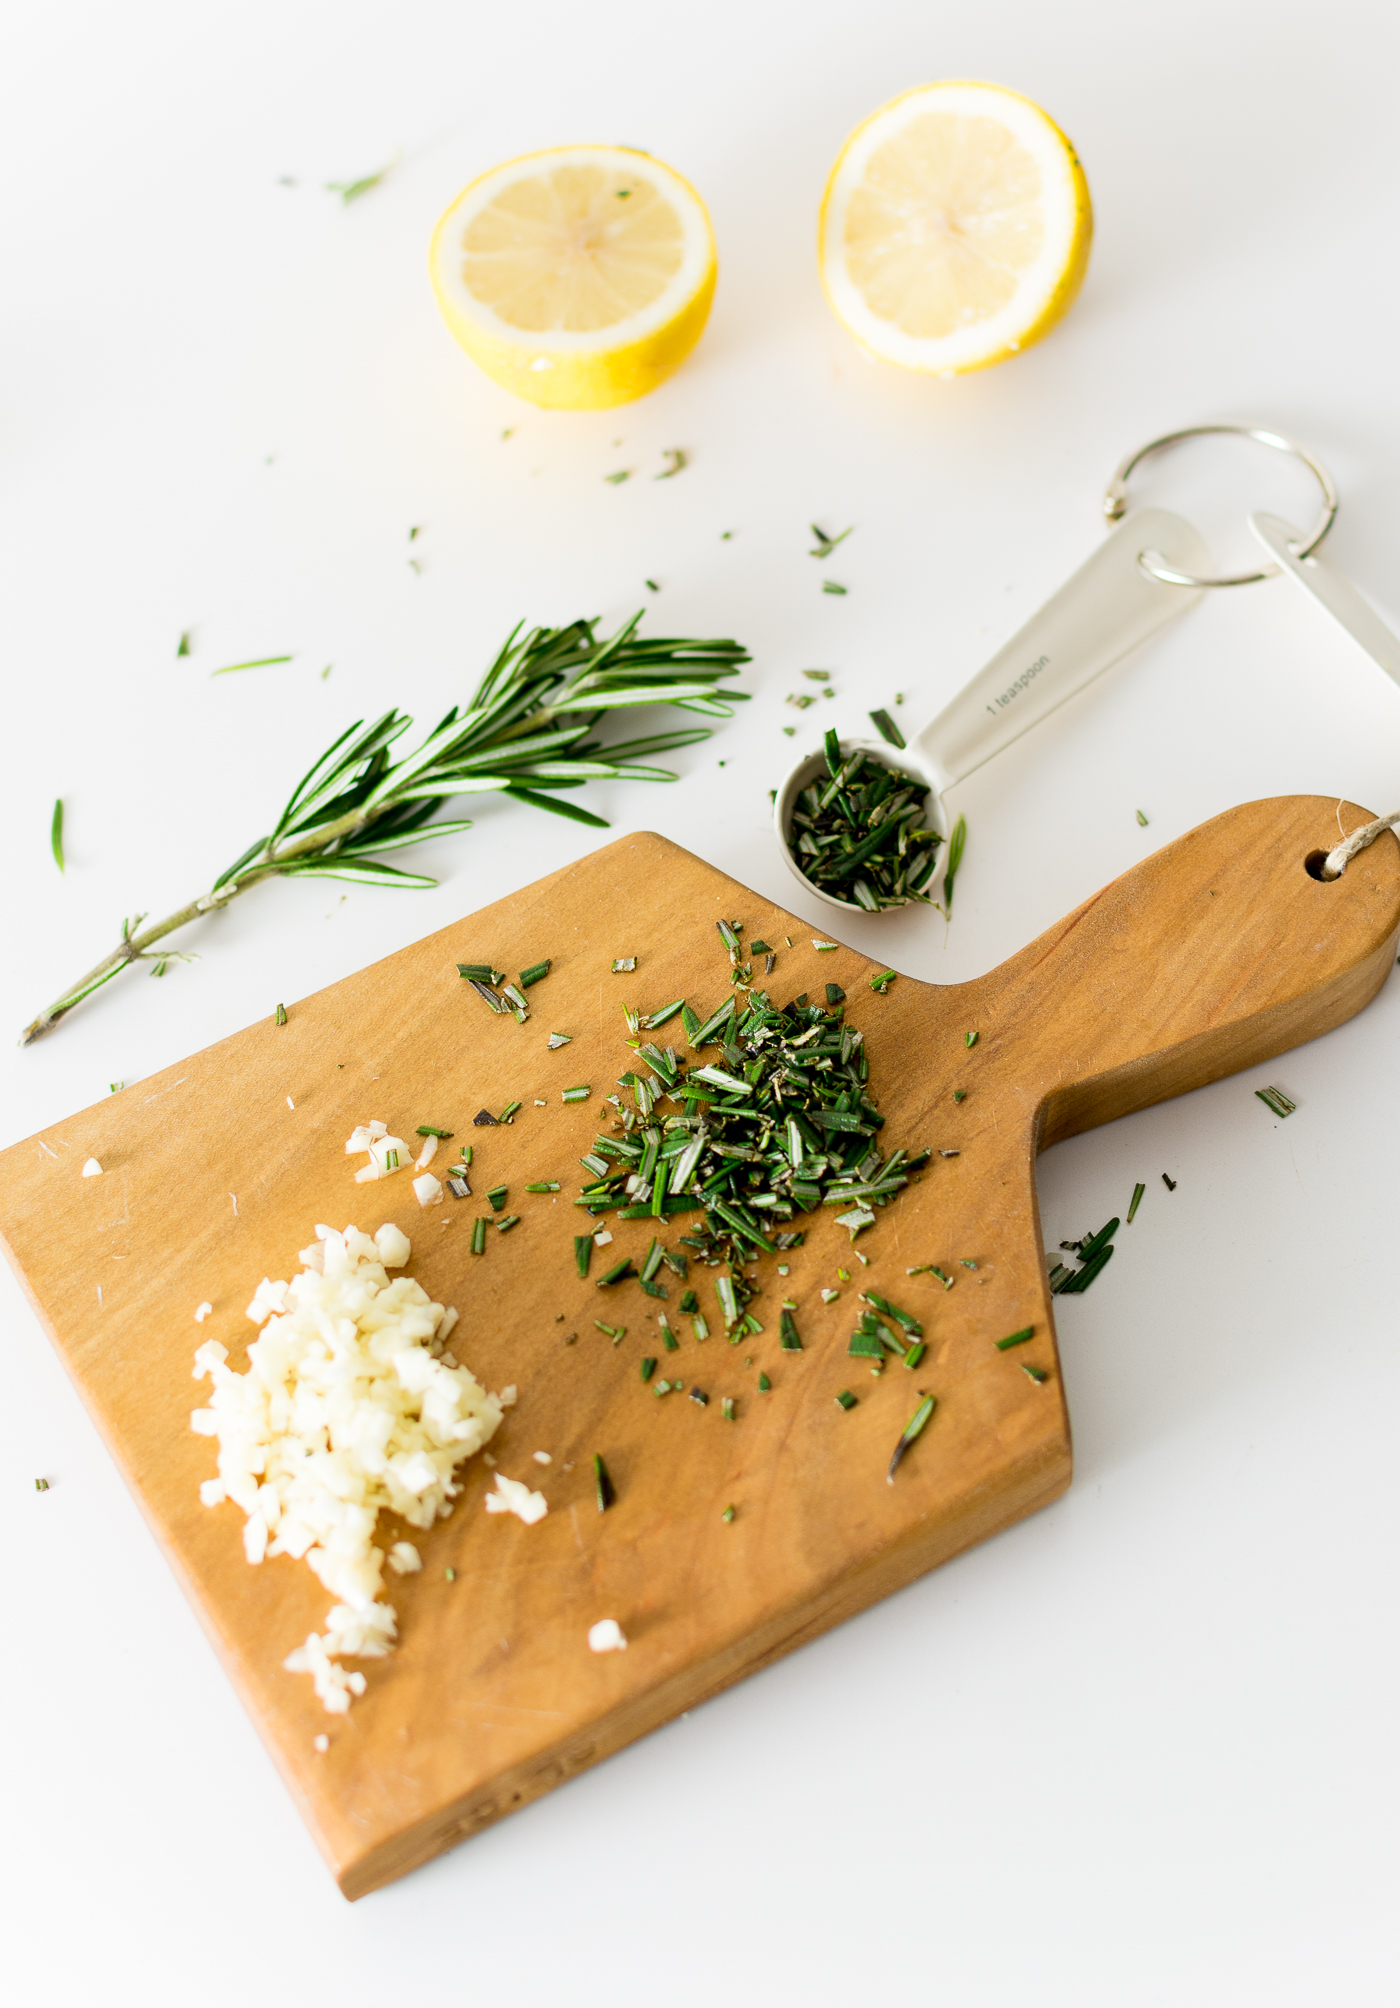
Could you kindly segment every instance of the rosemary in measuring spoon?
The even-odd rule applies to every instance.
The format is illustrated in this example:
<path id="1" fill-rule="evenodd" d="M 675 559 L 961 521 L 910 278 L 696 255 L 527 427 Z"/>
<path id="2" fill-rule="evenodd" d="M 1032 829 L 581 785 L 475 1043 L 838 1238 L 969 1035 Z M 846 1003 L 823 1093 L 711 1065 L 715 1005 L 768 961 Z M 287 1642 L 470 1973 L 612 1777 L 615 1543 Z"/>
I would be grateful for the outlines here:
<path id="1" fill-rule="evenodd" d="M 930 825 L 929 790 L 915 778 L 859 750 L 844 754 L 834 728 L 825 735 L 826 776 L 814 779 L 799 794 L 786 836 L 805 876 L 821 890 L 873 912 L 918 901 L 930 904 L 941 834 Z"/>

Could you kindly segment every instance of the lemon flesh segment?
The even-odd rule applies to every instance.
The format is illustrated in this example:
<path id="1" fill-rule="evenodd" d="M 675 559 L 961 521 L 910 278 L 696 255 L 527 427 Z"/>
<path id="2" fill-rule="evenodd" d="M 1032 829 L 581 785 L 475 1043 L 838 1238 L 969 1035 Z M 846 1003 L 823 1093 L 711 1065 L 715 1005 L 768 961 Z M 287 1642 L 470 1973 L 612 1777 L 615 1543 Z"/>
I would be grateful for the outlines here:
<path id="1" fill-rule="evenodd" d="M 1092 213 L 1086 179 L 1071 144 L 1044 112 L 1020 95 L 988 84 L 953 82 L 924 86 L 886 104 L 850 136 L 830 176 L 821 211 L 819 254 L 826 295 L 839 320 L 870 353 L 905 367 L 950 375 L 984 367 L 1023 349 L 1046 333 L 1068 308 L 1083 278 L 1092 238 Z"/>
<path id="2" fill-rule="evenodd" d="M 497 382 L 540 405 L 572 409 L 599 408 L 626 402 L 654 388 L 678 367 L 703 332 L 717 275 L 713 239 L 704 205 L 680 175 L 649 156 L 629 149 L 590 146 L 555 149 L 510 162 L 483 175 L 459 195 L 438 224 L 429 258 L 433 285 L 444 316 L 459 344 Z"/>

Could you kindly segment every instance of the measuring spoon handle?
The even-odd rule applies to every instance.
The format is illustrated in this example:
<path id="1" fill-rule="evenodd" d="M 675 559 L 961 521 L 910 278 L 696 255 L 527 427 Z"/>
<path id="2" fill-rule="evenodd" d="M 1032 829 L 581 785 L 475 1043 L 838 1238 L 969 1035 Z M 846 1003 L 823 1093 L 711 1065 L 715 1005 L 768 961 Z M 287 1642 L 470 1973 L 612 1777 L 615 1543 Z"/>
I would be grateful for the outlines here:
<path id="1" fill-rule="evenodd" d="M 1346 576 L 1318 555 L 1302 558 L 1296 555 L 1304 542 L 1303 534 L 1273 514 L 1255 513 L 1249 517 L 1250 528 L 1277 564 L 1323 608 L 1393 680 L 1400 684 L 1400 638 L 1390 629 Z"/>
<path id="2" fill-rule="evenodd" d="M 1208 549 L 1192 525 L 1170 512 L 1152 509 L 1130 513 L 1088 559 L 919 735 L 916 745 L 942 790 L 970 774 L 1129 652 L 1194 605 L 1201 591 L 1165 583 L 1144 572 L 1137 559 L 1146 550 L 1161 554 L 1174 568 L 1199 573 L 1210 565 Z"/>

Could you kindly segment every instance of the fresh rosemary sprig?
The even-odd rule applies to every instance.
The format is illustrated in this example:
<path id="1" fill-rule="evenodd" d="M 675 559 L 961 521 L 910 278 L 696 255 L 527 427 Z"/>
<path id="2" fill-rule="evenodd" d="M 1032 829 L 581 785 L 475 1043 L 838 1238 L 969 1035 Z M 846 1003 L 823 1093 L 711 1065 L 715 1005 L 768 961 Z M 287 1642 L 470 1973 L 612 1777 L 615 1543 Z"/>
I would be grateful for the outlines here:
<path id="1" fill-rule="evenodd" d="M 555 796 L 593 779 L 675 780 L 672 771 L 641 763 L 648 756 L 706 739 L 709 729 L 693 728 L 607 746 L 590 736 L 604 713 L 666 703 L 712 718 L 730 717 L 732 702 L 749 694 L 718 689 L 750 657 L 736 641 L 639 636 L 640 612 L 608 639 L 597 638 L 597 620 L 578 620 L 562 628 L 514 629 L 464 711 L 454 706 L 416 750 L 395 761 L 389 750 L 412 726 L 412 718 L 392 708 L 368 727 L 358 720 L 319 758 L 295 788 L 270 834 L 256 840 L 204 893 L 148 929 L 128 921 L 116 948 L 27 1025 L 19 1043 L 27 1046 L 50 1031 L 79 1003 L 135 961 L 168 961 L 172 951 L 152 952 L 153 944 L 273 876 L 336 878 L 392 887 L 432 887 L 436 880 L 397 870 L 374 856 L 471 828 L 468 820 L 431 820 L 451 796 L 495 791 L 600 829 L 607 820 Z"/>

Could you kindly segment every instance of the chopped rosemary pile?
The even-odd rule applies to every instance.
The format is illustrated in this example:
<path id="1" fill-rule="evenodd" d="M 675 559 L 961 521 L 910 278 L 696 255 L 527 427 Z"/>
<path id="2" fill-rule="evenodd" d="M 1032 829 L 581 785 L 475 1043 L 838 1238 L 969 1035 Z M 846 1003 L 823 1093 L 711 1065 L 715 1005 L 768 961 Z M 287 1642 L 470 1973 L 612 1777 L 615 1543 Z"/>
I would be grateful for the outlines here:
<path id="1" fill-rule="evenodd" d="M 787 834 L 789 845 L 810 883 L 828 893 L 873 912 L 920 900 L 930 904 L 929 888 L 935 873 L 941 834 L 928 825 L 928 788 L 862 751 L 844 755 L 834 728 L 825 734 L 826 780 L 814 779 L 799 795 Z"/>
<path id="2" fill-rule="evenodd" d="M 753 963 L 744 959 L 741 923 L 719 922 L 731 966 L 731 994 L 705 1019 L 681 1000 L 681 1023 L 694 1060 L 646 1035 L 651 1021 L 630 1006 L 624 1006 L 639 1067 L 625 1071 L 610 1099 L 618 1115 L 581 1161 L 590 1179 L 575 1202 L 597 1216 L 615 1210 L 623 1220 L 703 1212 L 703 1220 L 680 1238 L 696 1259 L 733 1268 L 716 1283 L 728 1329 L 759 1329 L 744 1309 L 754 1293 L 740 1266 L 757 1255 L 801 1245 L 803 1232 L 790 1224 L 821 1206 L 836 1206 L 853 1239 L 928 1159 L 929 1153 L 882 1152 L 878 1138 L 885 1121 L 868 1089 L 869 1066 L 862 1034 L 844 1024 L 844 1003 L 813 1004 L 805 994 L 780 1007 L 751 983 Z M 622 1280 L 625 1263 L 603 1280 Z"/>
<path id="3" fill-rule="evenodd" d="M 30 1044 L 53 1029 L 72 1008 L 133 963 L 149 960 L 159 975 L 174 952 L 153 950 L 153 944 L 273 876 L 336 878 L 395 888 L 431 888 L 437 881 L 383 864 L 377 854 L 465 831 L 469 820 L 432 821 L 452 796 L 495 791 L 593 827 L 607 827 L 605 819 L 557 796 L 595 779 L 675 780 L 672 771 L 639 762 L 711 736 L 700 726 L 606 746 L 592 734 L 605 713 L 667 703 L 711 718 L 726 718 L 744 693 L 719 688 L 750 657 L 736 641 L 640 637 L 638 614 L 607 639 L 598 639 L 596 619 L 510 634 L 464 711 L 454 705 L 418 748 L 396 760 L 390 750 L 412 727 L 413 718 L 392 708 L 367 727 L 361 720 L 340 735 L 297 784 L 270 833 L 260 837 L 199 897 L 143 931 L 144 914 L 124 923 L 117 947 L 26 1026 L 20 1044 Z"/>

